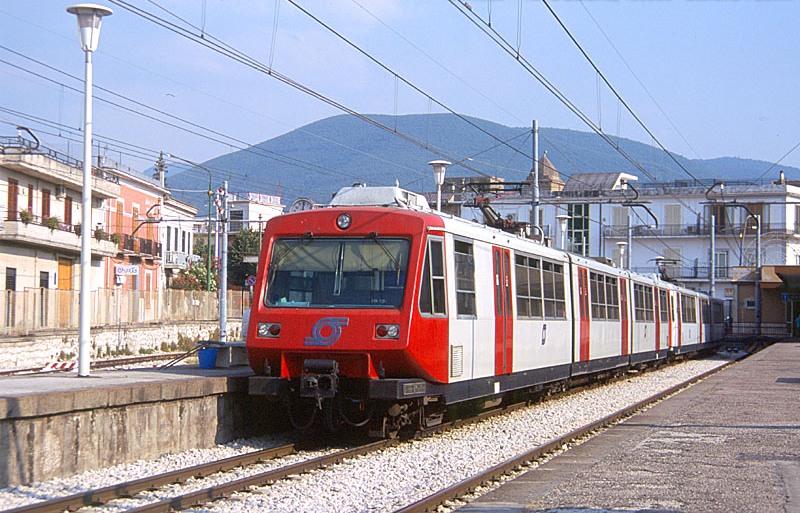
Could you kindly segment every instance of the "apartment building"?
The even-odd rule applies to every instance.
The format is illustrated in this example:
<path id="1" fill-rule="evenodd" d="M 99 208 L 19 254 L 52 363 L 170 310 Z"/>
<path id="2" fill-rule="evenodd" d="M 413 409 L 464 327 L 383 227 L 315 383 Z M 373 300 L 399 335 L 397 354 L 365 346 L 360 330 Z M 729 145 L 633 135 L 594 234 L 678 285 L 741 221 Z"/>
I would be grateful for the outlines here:
<path id="1" fill-rule="evenodd" d="M 82 219 L 82 163 L 58 152 L 40 146 L 38 142 L 19 137 L 0 138 L 0 230 L 0 264 L 6 290 L 15 291 L 38 288 L 70 291 L 79 290 Z M 197 212 L 196 208 L 171 198 L 168 191 L 156 180 L 104 157 L 98 157 L 92 172 L 92 224 L 88 228 L 92 235 L 92 289 L 114 289 L 152 292 L 164 288 L 166 283 L 165 269 L 173 270 L 185 267 L 192 252 L 192 222 Z"/>
<path id="2" fill-rule="evenodd" d="M 542 237 L 545 243 L 586 256 L 604 260 L 646 275 L 655 273 L 694 289 L 713 293 L 714 297 L 727 300 L 727 310 L 735 322 L 790 323 L 800 314 L 800 181 L 786 180 L 782 172 L 770 179 L 742 182 L 714 180 L 687 180 L 664 183 L 639 183 L 637 176 L 623 173 L 593 173 L 572 175 L 563 186 L 553 187 L 552 177 L 540 178 L 539 229 L 533 229 L 533 237 Z M 457 204 L 463 218 L 481 220 L 484 216 L 476 204 L 476 198 L 488 198 L 499 218 L 512 222 L 529 222 L 532 205 L 531 188 L 515 185 L 504 190 L 494 181 L 490 190 L 452 194 L 452 203 Z M 762 320 L 757 319 L 757 309 L 762 313 Z"/>

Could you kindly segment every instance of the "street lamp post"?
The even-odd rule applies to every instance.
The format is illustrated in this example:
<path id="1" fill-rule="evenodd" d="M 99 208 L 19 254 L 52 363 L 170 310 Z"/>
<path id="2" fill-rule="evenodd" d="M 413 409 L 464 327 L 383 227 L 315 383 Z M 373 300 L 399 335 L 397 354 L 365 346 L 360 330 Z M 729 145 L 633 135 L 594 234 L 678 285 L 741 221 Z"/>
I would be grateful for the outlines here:
<path id="1" fill-rule="evenodd" d="M 627 227 L 627 238 L 626 242 L 627 248 L 627 252 L 625 260 L 624 259 L 625 265 L 624 267 L 628 270 L 631 270 L 631 261 L 633 249 L 632 231 L 643 228 L 650 230 L 656 229 L 657 225 L 652 224 L 646 225 L 643 224 L 630 226 L 630 218 L 629 220 L 629 224 Z"/>
<path id="2" fill-rule="evenodd" d="M 561 238 L 561 242 L 560 249 L 566 250 L 566 240 L 567 226 L 568 220 L 572 217 L 565 214 L 555 216 L 559 223 Z"/>
<path id="3" fill-rule="evenodd" d="M 444 180 L 447 165 L 448 166 L 452 164 L 448 161 L 442 160 L 435 160 L 427 163 L 433 167 L 434 176 L 437 187 L 437 211 L 441 211 L 441 190 Z"/>
<path id="4" fill-rule="evenodd" d="M 112 15 L 112 10 L 103 6 L 91 4 L 81 4 L 68 7 L 66 11 L 77 16 L 81 47 L 85 54 L 84 134 L 83 176 L 82 197 L 82 222 L 80 267 L 81 271 L 79 299 L 79 332 L 78 377 L 87 377 L 90 373 L 90 346 L 91 298 L 90 294 L 91 280 L 91 211 L 92 207 L 91 194 L 92 190 L 91 177 L 92 161 L 91 157 L 92 137 L 92 54 L 98 47 L 102 16 Z"/>
<path id="5" fill-rule="evenodd" d="M 626 259 L 626 251 L 625 251 L 628 244 L 627 242 L 623 241 L 618 241 L 616 244 L 618 245 L 619 251 L 620 260 L 619 264 L 620 268 L 624 268 L 625 267 Z"/>

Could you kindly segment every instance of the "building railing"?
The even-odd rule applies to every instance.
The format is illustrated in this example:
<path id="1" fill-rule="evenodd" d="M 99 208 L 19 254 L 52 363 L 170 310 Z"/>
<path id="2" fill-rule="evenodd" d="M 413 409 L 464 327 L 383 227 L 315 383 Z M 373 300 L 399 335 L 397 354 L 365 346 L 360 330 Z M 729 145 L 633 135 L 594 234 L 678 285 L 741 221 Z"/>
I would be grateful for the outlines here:
<path id="1" fill-rule="evenodd" d="M 127 251 L 154 256 L 155 257 L 161 257 L 161 243 L 153 241 L 149 239 L 137 237 L 133 237 L 127 234 L 123 234 L 121 246 L 122 249 Z"/>
<path id="2" fill-rule="evenodd" d="M 708 280 L 710 270 L 708 265 L 688 266 L 682 266 L 665 264 L 659 270 L 659 266 L 649 266 L 635 267 L 630 270 L 638 273 L 647 275 L 654 274 L 658 274 L 661 270 L 666 278 L 677 280 L 689 280 L 693 279 L 702 280 Z M 725 280 L 733 277 L 733 271 L 734 267 L 729 266 L 723 267 L 715 267 L 715 278 Z"/>
<path id="3" fill-rule="evenodd" d="M 21 223 L 47 227 L 53 229 L 79 234 L 80 232 L 80 225 L 70 224 L 66 224 L 57 216 L 44 217 L 30 213 L 28 210 L 23 215 L 21 211 L 12 211 L 8 210 L 3 217 L 4 217 L 6 221 L 16 221 Z M 28 216 L 26 221 L 24 216 Z M 54 219 L 53 222 L 49 220 Z"/>
<path id="4" fill-rule="evenodd" d="M 92 327 L 101 327 L 187 321 L 210 321 L 219 319 L 219 304 L 217 292 L 176 290 L 170 289 L 155 292 L 135 291 L 125 291 L 118 289 L 102 289 L 91 292 L 91 303 L 90 322 Z M 23 291 L 0 291 L 0 333 L 6 336 L 26 336 L 41 332 L 61 330 L 77 330 L 79 326 L 79 291 L 36 288 L 30 288 Z M 250 308 L 250 293 L 245 291 L 229 291 L 227 295 L 227 309 L 229 318 L 239 318 L 245 309 Z"/>
<path id="5" fill-rule="evenodd" d="M 703 236 L 710 237 L 711 233 L 710 226 L 699 224 L 669 224 L 660 225 L 656 228 L 651 228 L 647 226 L 634 226 L 630 228 L 631 235 L 637 237 L 662 237 Z M 716 225 L 715 234 L 719 237 L 739 237 L 743 235 L 756 236 L 756 226 L 752 220 L 747 223 L 720 225 Z M 800 233 L 800 222 L 796 225 L 788 225 L 780 223 L 766 223 L 762 224 L 762 235 L 771 234 L 795 235 Z M 607 238 L 627 238 L 628 226 L 603 226 L 603 235 Z"/>
<path id="6" fill-rule="evenodd" d="M 195 255 L 190 255 L 184 252 L 174 251 L 166 251 L 166 260 L 164 263 L 165 265 L 183 267 L 187 267 L 191 260 L 190 257 Z"/>
<path id="7" fill-rule="evenodd" d="M 792 327 L 791 323 L 781 322 L 762 322 L 760 325 L 754 322 L 731 322 L 726 328 L 726 336 L 731 337 L 745 337 L 749 338 L 754 335 L 758 335 L 774 337 L 784 337 L 792 334 Z"/>

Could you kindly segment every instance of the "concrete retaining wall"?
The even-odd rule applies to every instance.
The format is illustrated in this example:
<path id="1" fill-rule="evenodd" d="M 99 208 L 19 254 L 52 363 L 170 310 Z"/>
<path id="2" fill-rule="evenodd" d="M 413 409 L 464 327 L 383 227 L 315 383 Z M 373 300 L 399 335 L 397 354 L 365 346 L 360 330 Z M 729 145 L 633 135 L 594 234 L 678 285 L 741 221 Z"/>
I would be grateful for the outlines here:
<path id="1" fill-rule="evenodd" d="M 91 330 L 92 350 L 91 360 L 95 360 L 114 355 L 128 354 L 139 355 L 161 350 L 164 345 L 178 350 L 182 347 L 188 350 L 196 341 L 211 339 L 218 331 L 219 323 L 215 321 L 193 321 L 156 325 L 124 325 L 116 327 L 95 328 Z M 24 337 L 11 337 L 0 340 L 0 370 L 6 370 L 44 366 L 47 362 L 76 360 L 78 351 L 78 331 L 64 331 L 52 333 L 39 333 Z M 228 340 L 241 340 L 241 320 L 230 319 L 227 324 Z"/>
<path id="2" fill-rule="evenodd" d="M 182 376 L 177 379 L 103 386 L 101 376 L 95 386 L 65 392 L 56 382 L 43 384 L 47 391 L 29 394 L 7 395 L 0 397 L 0 482 L 1 487 L 67 476 L 88 470 L 191 449 L 208 447 L 265 431 L 264 418 L 253 418 L 250 412 L 264 412 L 266 407 L 261 399 L 247 395 L 247 377 L 249 370 L 240 369 L 235 371 L 204 371 L 221 376 Z M 198 372 L 196 368 L 182 372 Z"/>

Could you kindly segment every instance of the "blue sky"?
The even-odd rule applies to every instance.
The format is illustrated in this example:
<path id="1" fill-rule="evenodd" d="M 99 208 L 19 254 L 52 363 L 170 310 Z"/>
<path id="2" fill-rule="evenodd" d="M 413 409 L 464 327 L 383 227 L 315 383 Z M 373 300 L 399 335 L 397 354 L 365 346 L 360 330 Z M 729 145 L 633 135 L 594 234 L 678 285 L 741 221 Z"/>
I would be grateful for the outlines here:
<path id="1" fill-rule="evenodd" d="M 667 149 L 691 158 L 740 157 L 776 162 L 800 142 L 800 77 L 798 73 L 800 3 L 785 1 L 553 1 L 549 4 L 632 110 Z M 94 131 L 111 158 L 141 171 L 149 167 L 159 149 L 198 162 L 271 138 L 341 111 L 159 26 L 109 1 L 95 0 L 116 12 L 103 22 L 99 51 L 94 55 Z M 417 88 L 454 111 L 512 126 L 529 126 L 535 117 L 542 126 L 591 130 L 448 1 L 386 0 L 296 1 Z M 440 112 L 444 110 L 342 42 L 287 0 L 129 0 L 138 7 L 181 26 L 192 25 L 297 82 L 361 113 L 399 114 Z M 75 2 L 6 0 L 0 3 L 0 136 L 16 135 L 16 125 L 31 126 L 47 146 L 81 156 L 83 54 L 79 48 L 75 17 L 64 10 Z M 652 139 L 620 105 L 541 1 L 469 0 L 474 13 L 492 23 L 492 27 L 604 132 L 652 144 Z M 782 164 L 800 167 L 800 148 L 786 156 Z M 166 123 L 132 113 L 141 111 Z"/>

